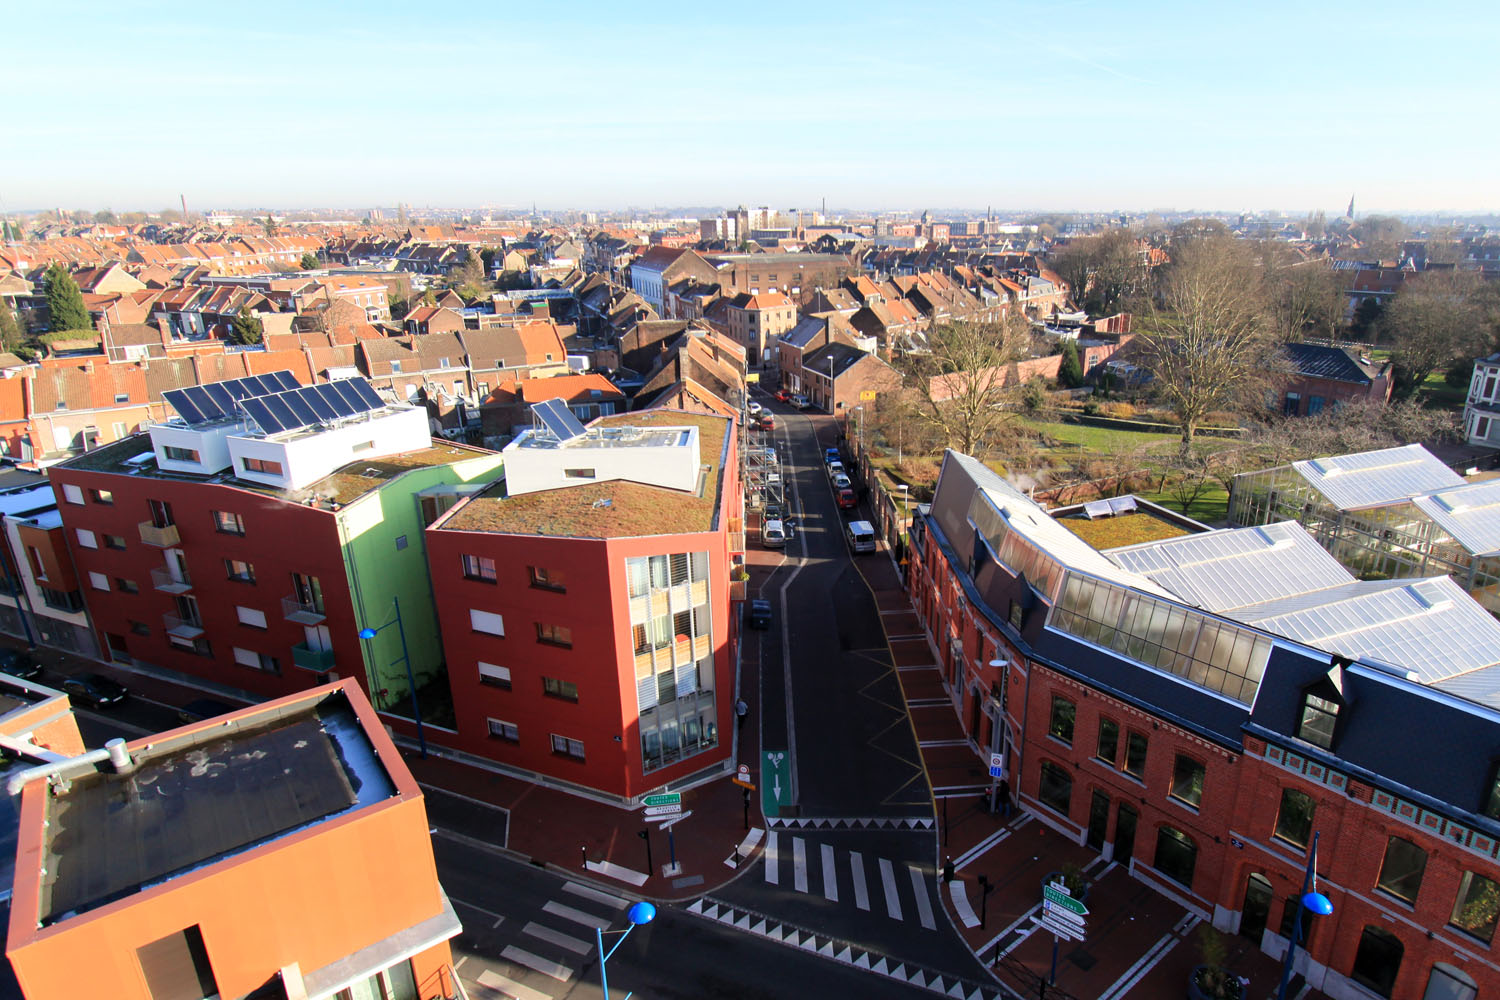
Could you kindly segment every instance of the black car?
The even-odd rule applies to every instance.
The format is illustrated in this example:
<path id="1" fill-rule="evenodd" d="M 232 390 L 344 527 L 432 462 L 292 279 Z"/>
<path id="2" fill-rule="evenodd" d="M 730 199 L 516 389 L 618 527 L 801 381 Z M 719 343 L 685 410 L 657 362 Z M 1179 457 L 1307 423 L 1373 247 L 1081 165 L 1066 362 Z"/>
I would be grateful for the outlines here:
<path id="1" fill-rule="evenodd" d="M 33 680 L 40 676 L 43 668 L 25 651 L 7 647 L 0 649 L 0 672 L 28 680 Z"/>
<path id="2" fill-rule="evenodd" d="M 126 699 L 128 692 L 125 687 L 112 679 L 98 673 L 92 673 L 65 678 L 61 686 L 73 702 L 82 703 L 95 708 L 101 708 L 116 704 Z"/>
<path id="3" fill-rule="evenodd" d="M 751 601 L 748 607 L 748 621 L 751 628 L 760 629 L 769 629 L 772 610 L 771 603 L 767 600 L 756 599 Z"/>
<path id="4" fill-rule="evenodd" d="M 190 723 L 226 714 L 235 710 L 235 707 L 219 700 L 206 698 L 192 700 L 177 710 L 178 720 L 184 723 Z"/>

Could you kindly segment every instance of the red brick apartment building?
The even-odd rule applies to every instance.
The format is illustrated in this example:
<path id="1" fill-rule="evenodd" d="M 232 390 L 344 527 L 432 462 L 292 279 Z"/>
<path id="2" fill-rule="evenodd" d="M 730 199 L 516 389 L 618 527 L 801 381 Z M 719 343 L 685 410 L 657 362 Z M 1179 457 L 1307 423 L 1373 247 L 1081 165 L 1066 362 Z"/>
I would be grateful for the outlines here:
<path id="1" fill-rule="evenodd" d="M 1211 532 L 1188 523 L 1182 536 L 1100 552 L 979 462 L 949 452 L 930 511 L 914 527 L 908 583 L 957 713 L 977 754 L 1001 753 L 1020 802 L 1042 822 L 1092 848 L 1225 932 L 1240 934 L 1274 956 L 1285 954 L 1314 832 L 1318 833 L 1317 884 L 1335 907 L 1331 916 L 1307 917 L 1307 949 L 1297 952 L 1297 970 L 1333 998 L 1472 998 L 1500 991 L 1494 940 L 1500 903 L 1500 715 L 1493 676 L 1500 661 L 1500 625 L 1447 577 L 1358 582 L 1294 522 Z M 1151 516 L 1126 504 L 1091 512 L 1104 518 Z"/>
<path id="2" fill-rule="evenodd" d="M 377 707 L 404 706 L 408 684 L 396 650 L 358 638 L 361 627 L 385 625 L 398 598 L 417 680 L 437 675 L 442 656 L 420 542 L 422 529 L 472 481 L 481 484 L 499 472 L 499 455 L 447 442 L 433 443 L 423 408 L 385 404 L 366 391 L 364 409 L 339 414 L 313 426 L 259 425 L 246 409 L 204 413 L 196 406 L 211 398 L 200 388 L 186 397 L 167 393 L 185 408 L 176 420 L 51 468 L 50 475 L 81 591 L 100 644 L 111 658 L 155 665 L 261 698 L 281 696 L 342 676 L 357 677 Z M 250 392 L 254 379 L 221 384 L 220 393 Z M 301 387 L 280 396 L 323 392 L 328 387 Z M 236 405 L 254 408 L 260 396 Z"/>
<path id="3" fill-rule="evenodd" d="M 19 846 L 7 953 L 27 1000 L 149 1000 L 166 996 L 410 1000 L 455 996 L 449 943 L 461 926 L 437 879 L 422 794 L 372 708 L 351 679 L 79 757 L 61 759 L 9 777 L 19 797 Z"/>
<path id="4" fill-rule="evenodd" d="M 680 411 L 652 410 L 600 418 L 585 430 L 575 422 L 560 434 L 528 430 L 505 448 L 506 479 L 457 505 L 425 532 L 433 589 L 439 611 L 457 723 L 456 748 L 530 774 L 628 800 L 673 781 L 731 766 L 733 662 L 739 629 L 730 598 L 730 573 L 743 548 L 742 534 L 729 531 L 743 511 L 732 419 Z"/>

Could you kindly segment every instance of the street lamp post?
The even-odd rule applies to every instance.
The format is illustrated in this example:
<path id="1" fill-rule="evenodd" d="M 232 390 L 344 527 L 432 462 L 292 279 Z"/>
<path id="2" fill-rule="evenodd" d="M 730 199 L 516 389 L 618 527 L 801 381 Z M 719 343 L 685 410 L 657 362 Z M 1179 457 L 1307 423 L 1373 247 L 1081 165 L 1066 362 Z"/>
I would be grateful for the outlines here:
<path id="1" fill-rule="evenodd" d="M 1298 940 L 1301 936 L 1305 910 L 1320 916 L 1326 916 L 1332 913 L 1333 907 L 1327 896 L 1316 891 L 1316 875 L 1315 870 L 1319 832 L 1314 832 L 1298 908 L 1287 948 L 1276 1000 L 1285 1000 Z"/>
<path id="2" fill-rule="evenodd" d="M 419 742 L 420 756 L 425 759 L 427 753 L 421 712 L 399 605 L 399 597 L 393 597 L 394 618 L 375 628 L 367 627 L 361 629 L 358 634 L 361 639 L 368 641 L 373 640 L 379 632 L 393 624 L 397 626 L 401 644 L 402 657 L 409 685 L 409 690 Z"/>
<path id="3" fill-rule="evenodd" d="M 902 527 L 903 533 L 907 528 L 907 523 L 909 520 L 909 484 L 903 483 L 898 485 L 902 500 L 902 515 L 903 513 Z"/>
<path id="4" fill-rule="evenodd" d="M 600 971 L 604 1000 L 610 1000 L 610 995 L 607 974 L 607 961 L 636 927 L 650 922 L 656 917 L 656 907 L 651 902 L 639 901 L 632 905 L 626 913 L 631 925 L 621 931 L 606 931 L 602 928 L 596 926 L 596 942 L 600 952 Z M 622 935 L 606 954 L 604 950 L 603 938 L 606 933 Z M 621 1000 L 629 1000 L 633 994 L 631 990 Z"/>

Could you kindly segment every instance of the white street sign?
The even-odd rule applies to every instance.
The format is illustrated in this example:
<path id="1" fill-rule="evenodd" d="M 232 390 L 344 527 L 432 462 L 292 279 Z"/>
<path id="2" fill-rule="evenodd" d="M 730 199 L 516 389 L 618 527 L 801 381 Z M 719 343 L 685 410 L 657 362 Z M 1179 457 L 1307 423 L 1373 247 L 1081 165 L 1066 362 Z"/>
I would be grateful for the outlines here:
<path id="1" fill-rule="evenodd" d="M 1044 916 L 1051 920 L 1076 926 L 1081 933 L 1086 927 L 1084 918 L 1060 906 L 1055 905 L 1049 901 L 1044 901 L 1043 906 Z"/>
<path id="2" fill-rule="evenodd" d="M 682 812 L 682 807 L 680 803 L 669 805 L 649 806 L 644 809 L 644 815 L 649 818 L 677 815 Z"/>
<path id="3" fill-rule="evenodd" d="M 1060 938 L 1072 941 L 1083 941 L 1083 935 L 1080 931 L 1070 925 L 1052 922 L 1045 918 L 1033 918 L 1033 922 L 1041 929 L 1055 934 Z"/>
<path id="4" fill-rule="evenodd" d="M 678 815 L 666 817 L 653 818 L 649 821 L 656 822 L 664 819 L 659 829 L 664 830 L 668 829 L 676 823 L 691 816 L 693 811 L 689 810 Z"/>

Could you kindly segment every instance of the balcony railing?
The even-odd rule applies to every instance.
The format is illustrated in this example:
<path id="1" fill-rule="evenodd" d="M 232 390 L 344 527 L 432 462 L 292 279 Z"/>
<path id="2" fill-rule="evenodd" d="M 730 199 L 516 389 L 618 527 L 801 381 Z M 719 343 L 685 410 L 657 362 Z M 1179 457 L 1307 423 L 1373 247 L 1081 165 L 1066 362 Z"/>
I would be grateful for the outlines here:
<path id="1" fill-rule="evenodd" d="M 141 541 L 145 544 L 163 548 L 174 546 L 180 544 L 180 534 L 176 524 L 159 527 L 149 521 L 139 523 L 138 527 Z"/>
<path id="2" fill-rule="evenodd" d="M 201 622 L 196 619 L 186 619 L 171 615 L 163 615 L 166 632 L 170 635 L 186 639 L 195 639 L 203 635 L 205 631 Z"/>
<path id="3" fill-rule="evenodd" d="M 745 600 L 747 596 L 748 581 L 736 580 L 731 580 L 729 587 L 729 599 L 733 602 L 741 602 Z"/>
<path id="4" fill-rule="evenodd" d="M 296 666 L 320 672 L 326 672 L 334 667 L 336 660 L 334 651 L 330 649 L 324 650 L 310 648 L 306 643 L 300 643 L 292 646 L 293 661 Z"/>
<path id="5" fill-rule="evenodd" d="M 189 574 L 183 569 L 176 577 L 168 568 L 152 568 L 150 573 L 154 589 L 174 595 L 185 593 L 192 589 L 192 583 Z"/>
<path id="6" fill-rule="evenodd" d="M 281 604 L 284 618 L 289 621 L 304 625 L 317 625 L 323 622 L 326 616 L 322 609 L 313 604 L 304 602 L 294 595 L 282 598 Z"/>

